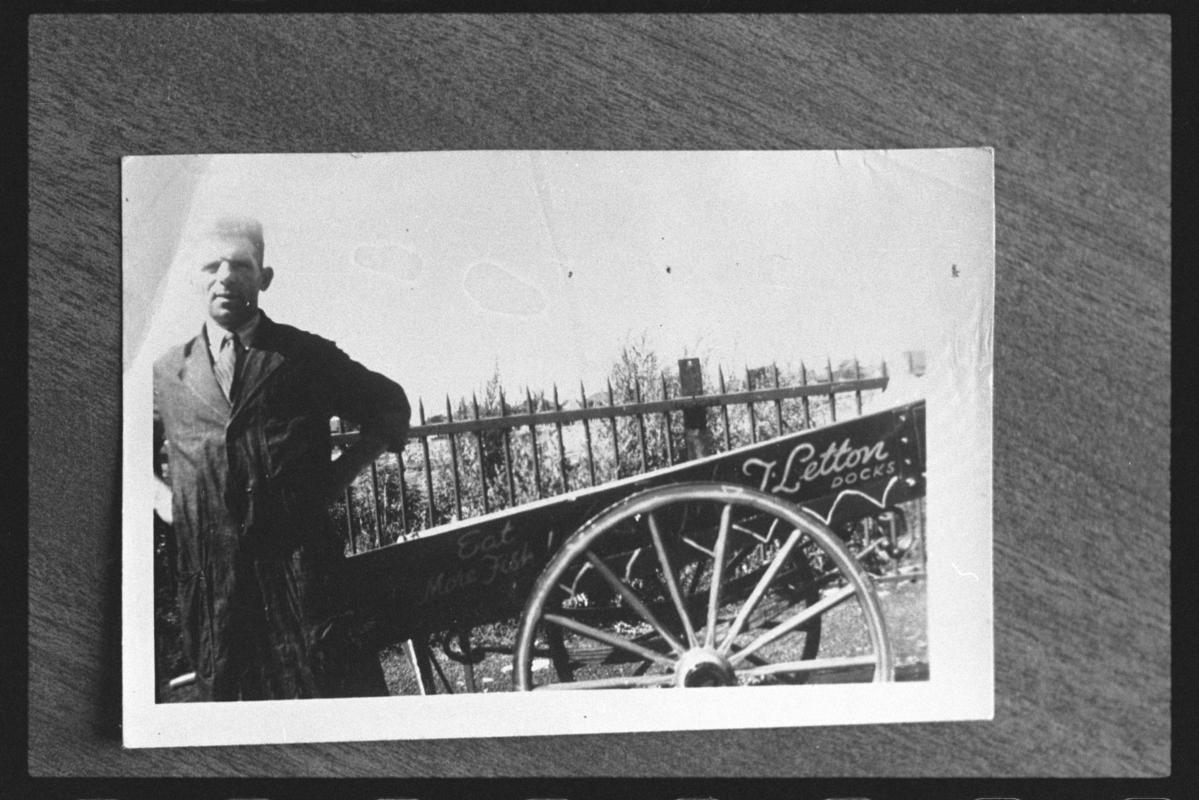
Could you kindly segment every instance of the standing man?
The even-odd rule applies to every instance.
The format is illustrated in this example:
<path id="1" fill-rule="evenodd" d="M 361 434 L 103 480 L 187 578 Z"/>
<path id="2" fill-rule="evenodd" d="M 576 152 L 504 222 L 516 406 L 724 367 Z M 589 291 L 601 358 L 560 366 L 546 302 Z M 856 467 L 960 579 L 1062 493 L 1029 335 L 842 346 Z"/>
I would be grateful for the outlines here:
<path id="1" fill-rule="evenodd" d="M 260 222 L 246 218 L 224 218 L 207 227 L 193 242 L 187 264 L 204 289 L 208 313 L 199 335 L 163 355 L 154 366 L 155 451 L 167 440 L 169 486 L 157 476 L 156 513 L 173 526 L 184 651 L 195 670 L 201 700 L 236 700 L 375 695 L 387 693 L 377 655 L 357 642 L 340 579 L 343 547 L 327 514 L 327 506 L 383 450 L 403 450 L 411 411 L 401 386 L 353 361 L 329 340 L 271 320 L 258 307 L 259 293 L 270 288 L 275 272 L 263 262 L 264 244 Z M 360 439 L 337 459 L 331 461 L 330 417 L 335 415 L 360 424 Z"/>

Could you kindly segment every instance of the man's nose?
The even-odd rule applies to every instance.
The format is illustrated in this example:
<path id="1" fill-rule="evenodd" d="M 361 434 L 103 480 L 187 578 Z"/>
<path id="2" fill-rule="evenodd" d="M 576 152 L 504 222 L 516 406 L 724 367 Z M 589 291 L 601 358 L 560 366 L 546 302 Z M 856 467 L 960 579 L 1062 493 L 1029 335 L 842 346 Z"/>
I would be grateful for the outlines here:
<path id="1" fill-rule="evenodd" d="M 218 282 L 225 283 L 232 273 L 232 267 L 230 261 L 226 260 L 221 260 L 218 264 L 213 276 Z"/>

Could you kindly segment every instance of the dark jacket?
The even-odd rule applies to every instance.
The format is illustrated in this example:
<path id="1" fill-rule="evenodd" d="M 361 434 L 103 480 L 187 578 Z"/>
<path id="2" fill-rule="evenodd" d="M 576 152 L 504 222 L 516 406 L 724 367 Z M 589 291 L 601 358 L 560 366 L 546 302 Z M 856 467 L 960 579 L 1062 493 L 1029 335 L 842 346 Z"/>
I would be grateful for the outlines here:
<path id="1" fill-rule="evenodd" d="M 338 569 L 343 558 L 341 542 L 326 515 L 331 487 L 330 416 L 339 416 L 388 441 L 393 452 L 402 449 L 411 410 L 401 386 L 357 363 L 325 339 L 264 318 L 238 372 L 230 405 L 216 381 L 204 334 L 170 350 L 154 364 L 155 447 L 165 436 L 172 497 L 179 599 L 185 652 L 195 667 L 202 696 L 218 699 L 284 698 L 375 692 L 382 688 L 377 662 L 342 663 L 352 635 L 346 624 Z"/>

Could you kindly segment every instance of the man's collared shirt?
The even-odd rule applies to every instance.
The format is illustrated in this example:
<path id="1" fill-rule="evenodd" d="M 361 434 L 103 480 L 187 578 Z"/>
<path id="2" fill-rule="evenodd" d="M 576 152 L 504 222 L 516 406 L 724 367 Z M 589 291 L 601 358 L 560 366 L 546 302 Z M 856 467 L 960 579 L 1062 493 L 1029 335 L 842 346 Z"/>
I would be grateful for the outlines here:
<path id="1" fill-rule="evenodd" d="M 212 361 L 215 364 L 221 348 L 221 344 L 226 334 L 231 332 L 236 334 L 243 348 L 248 349 L 252 347 L 254 335 L 262 319 L 262 311 L 257 309 L 255 315 L 247 322 L 240 327 L 231 331 L 223 328 L 210 318 L 205 321 L 205 329 L 208 347 Z"/>

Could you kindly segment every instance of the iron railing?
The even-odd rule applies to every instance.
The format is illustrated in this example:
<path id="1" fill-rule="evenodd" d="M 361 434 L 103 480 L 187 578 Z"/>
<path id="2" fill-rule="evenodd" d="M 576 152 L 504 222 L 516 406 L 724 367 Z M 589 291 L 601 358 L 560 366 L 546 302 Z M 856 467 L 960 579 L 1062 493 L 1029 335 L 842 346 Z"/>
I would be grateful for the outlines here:
<path id="1" fill-rule="evenodd" d="M 665 373 L 660 380 L 661 399 L 644 399 L 640 380 L 632 380 L 632 401 L 617 402 L 610 381 L 606 389 L 606 405 L 590 399 L 581 384 L 578 407 L 563 408 L 557 387 L 537 401 L 527 389 L 522 403 L 511 405 L 499 390 L 492 414 L 483 416 L 476 396 L 459 404 L 459 419 L 447 396 L 444 419 L 428 420 L 423 402 L 418 402 L 418 423 L 409 430 L 409 446 L 402 455 L 384 454 L 345 493 L 337 511 L 344 529 L 348 552 L 377 547 L 419 534 L 421 529 L 588 486 L 725 449 L 837 420 L 838 397 L 853 396 L 852 408 L 861 415 L 864 392 L 884 390 L 888 382 L 886 363 L 875 376 L 864 377 L 855 358 L 852 378 L 836 377 L 830 362 L 822 379 L 811 380 L 807 369 L 801 365 L 798 385 L 783 386 L 776 366 L 745 372 L 745 388 L 729 392 L 722 369 L 718 374 L 718 393 L 703 394 L 702 378 L 686 380 L 685 375 L 699 376 L 697 360 L 680 360 L 680 382 L 673 397 Z M 342 430 L 335 419 L 331 439 L 341 449 L 357 439 L 357 431 Z M 729 410 L 743 408 L 749 434 L 735 433 Z M 720 437 L 711 431 L 707 411 L 719 408 Z M 610 438 L 612 451 L 597 458 L 597 438 Z M 520 462 L 514 456 L 514 439 L 519 439 Z M 760 405 L 771 407 L 774 413 L 758 414 Z M 606 470 L 599 468 L 600 459 L 611 459 Z M 647 432 L 652 428 L 656 434 L 653 448 Z M 623 436 L 617 420 L 627 421 Z M 786 401 L 798 401 L 785 413 Z M 420 476 L 414 485 L 411 472 Z M 636 432 L 628 431 L 630 419 Z"/>

